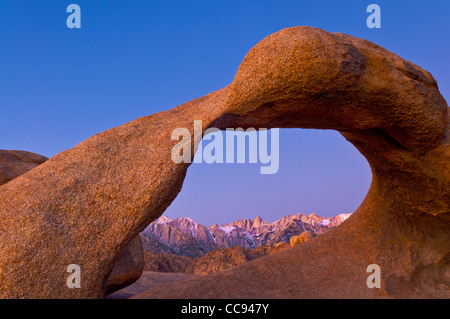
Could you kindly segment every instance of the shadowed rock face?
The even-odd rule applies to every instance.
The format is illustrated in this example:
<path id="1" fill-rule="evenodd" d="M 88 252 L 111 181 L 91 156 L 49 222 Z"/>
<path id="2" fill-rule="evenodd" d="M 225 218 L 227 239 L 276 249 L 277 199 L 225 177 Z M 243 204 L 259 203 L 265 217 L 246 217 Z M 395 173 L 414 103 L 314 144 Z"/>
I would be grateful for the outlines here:
<path id="1" fill-rule="evenodd" d="M 108 294 L 126 287 L 136 282 L 143 273 L 144 265 L 144 258 L 142 242 L 140 236 L 137 236 L 121 251 L 117 260 L 114 265 L 105 285 L 105 292 Z"/>
<path id="2" fill-rule="evenodd" d="M 23 297 L 98 298 L 104 296 L 104 284 L 120 251 L 152 221 L 159 217 L 180 191 L 189 164 L 174 164 L 171 159 L 171 149 L 178 141 L 171 141 L 171 132 L 180 126 L 192 130 L 194 120 L 203 120 L 203 130 L 211 126 L 221 128 L 250 127 L 261 128 L 288 127 L 336 129 L 365 156 L 371 166 L 373 178 L 370 190 L 358 210 L 339 227 L 293 248 L 249 262 L 232 269 L 183 282 L 156 287 L 139 297 L 212 298 L 296 298 L 339 297 L 377 298 L 394 297 L 450 297 L 450 246 L 449 242 L 450 218 L 450 162 L 448 106 L 438 90 L 436 82 L 427 71 L 370 42 L 341 34 L 332 34 L 312 27 L 296 27 L 283 30 L 264 39 L 247 54 L 231 84 L 225 88 L 167 111 L 144 117 L 96 135 L 74 147 L 51 158 L 44 164 L 0 187 L 0 297 Z M 66 288 L 66 266 L 73 263 L 80 264 L 82 289 Z M 368 265 L 375 263 L 381 266 L 381 289 L 369 289 L 366 284 Z"/>

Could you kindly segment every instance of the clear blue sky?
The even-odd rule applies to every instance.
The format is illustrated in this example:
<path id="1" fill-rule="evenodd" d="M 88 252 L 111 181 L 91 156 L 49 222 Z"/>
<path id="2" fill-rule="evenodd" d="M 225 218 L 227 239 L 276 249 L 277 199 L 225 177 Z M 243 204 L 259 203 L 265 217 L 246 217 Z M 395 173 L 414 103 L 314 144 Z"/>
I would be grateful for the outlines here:
<path id="1" fill-rule="evenodd" d="M 264 37 L 283 28 L 301 25 L 315 26 L 331 32 L 341 32 L 370 40 L 425 68 L 434 75 L 445 98 L 450 97 L 450 19 L 450 1 L 375 1 L 354 0 L 338 1 L 303 0 L 287 1 L 226 1 L 210 0 L 206 1 L 44 0 L 0 0 L 0 148 L 26 150 L 49 156 L 70 148 L 92 135 L 142 116 L 165 110 L 223 87 L 231 82 L 238 67 L 248 50 Z M 281 130 L 280 169 L 276 175 L 259 175 L 259 164 L 193 164 L 189 169 L 183 190 L 165 214 L 170 217 L 189 216 L 205 224 L 220 223 L 260 215 L 270 222 L 286 214 L 315 212 L 327 216 L 354 211 L 365 196 L 371 180 L 370 170 L 364 158 L 336 132 L 309 130 Z M 366 6 L 371 3 L 380 4 L 382 12 L 382 29 L 368 29 L 365 23 L 367 17 Z M 73 2 L 81 6 L 82 29 L 68 29 L 66 25 L 66 7 Z"/>

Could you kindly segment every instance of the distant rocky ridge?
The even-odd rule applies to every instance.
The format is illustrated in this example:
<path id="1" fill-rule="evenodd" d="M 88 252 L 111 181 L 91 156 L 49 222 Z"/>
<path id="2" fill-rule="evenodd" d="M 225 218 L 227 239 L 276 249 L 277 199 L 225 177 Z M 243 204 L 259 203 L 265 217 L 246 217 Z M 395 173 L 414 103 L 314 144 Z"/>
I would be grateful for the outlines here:
<path id="1" fill-rule="evenodd" d="M 196 275 L 205 275 L 222 271 L 264 256 L 289 248 L 289 243 L 281 242 L 285 244 L 273 246 L 266 245 L 260 246 L 252 250 L 249 248 L 243 248 L 238 245 L 231 247 L 214 250 L 201 257 L 195 258 L 191 264 L 187 267 L 184 272 Z"/>
<path id="2" fill-rule="evenodd" d="M 195 261 L 195 259 L 188 257 L 180 255 L 167 253 L 161 254 L 154 253 L 150 251 L 144 251 L 144 271 L 148 271 L 170 273 L 185 273 L 188 267 L 192 265 Z"/>
<path id="3" fill-rule="evenodd" d="M 155 253 L 148 251 L 144 252 L 145 263 L 144 270 L 147 271 L 169 273 L 184 273 L 198 275 L 206 275 L 228 269 L 252 260 L 292 247 L 285 242 L 281 242 L 274 246 L 264 245 L 253 249 L 247 248 L 243 248 L 238 245 L 231 247 L 214 250 L 201 257 L 193 258 L 176 254 L 168 253 Z"/>
<path id="4" fill-rule="evenodd" d="M 272 223 L 266 222 L 259 216 L 252 220 L 248 219 L 240 220 L 224 225 L 215 224 L 208 227 L 198 223 L 191 218 L 183 217 L 172 219 L 162 216 L 149 225 L 142 233 L 142 238 L 144 250 L 157 254 L 175 254 L 195 258 L 203 256 L 215 250 L 237 246 L 251 250 L 263 246 L 273 246 L 280 242 L 289 243 L 290 237 L 298 235 L 305 231 L 310 231 L 316 234 L 321 234 L 340 224 L 350 216 L 350 214 L 341 214 L 334 217 L 322 217 L 315 214 L 306 215 L 302 214 L 287 215 Z"/>

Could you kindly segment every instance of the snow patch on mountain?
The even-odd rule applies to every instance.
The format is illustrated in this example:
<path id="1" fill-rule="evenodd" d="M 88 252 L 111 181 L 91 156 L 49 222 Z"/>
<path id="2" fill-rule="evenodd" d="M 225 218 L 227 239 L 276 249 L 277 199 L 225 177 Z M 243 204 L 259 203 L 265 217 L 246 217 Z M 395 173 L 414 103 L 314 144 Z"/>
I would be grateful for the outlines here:
<path id="1" fill-rule="evenodd" d="M 149 225 L 142 233 L 148 240 L 145 249 L 152 251 L 156 249 L 192 257 L 199 257 L 215 249 L 234 247 L 236 245 L 246 248 L 253 249 L 265 245 L 273 246 L 282 241 L 289 243 L 290 238 L 300 234 L 305 231 L 311 231 L 317 234 L 321 234 L 338 225 L 349 218 L 352 214 L 343 214 L 333 217 L 322 217 L 313 213 L 309 215 L 299 214 L 287 215 L 272 223 L 268 223 L 258 216 L 254 219 L 244 219 L 223 225 L 214 224 L 208 227 L 200 224 L 191 218 L 183 217 L 172 219 L 162 216 Z"/>
<path id="2" fill-rule="evenodd" d="M 330 224 L 330 220 L 326 219 L 324 220 L 323 221 L 318 223 L 320 226 L 329 226 Z"/>
<path id="3" fill-rule="evenodd" d="M 350 217 L 351 215 L 351 213 L 342 213 L 344 214 L 340 214 L 336 217 L 339 217 L 343 220 L 341 221 L 344 221 Z"/>
<path id="4" fill-rule="evenodd" d="M 219 226 L 219 230 L 220 229 L 226 233 L 229 234 L 234 230 L 236 229 L 236 227 L 232 225 L 227 225 L 223 226 Z"/>
<path id="5" fill-rule="evenodd" d="M 152 223 L 160 224 L 164 224 L 169 222 L 173 219 L 170 219 L 170 218 L 163 215 L 161 216 Z"/>

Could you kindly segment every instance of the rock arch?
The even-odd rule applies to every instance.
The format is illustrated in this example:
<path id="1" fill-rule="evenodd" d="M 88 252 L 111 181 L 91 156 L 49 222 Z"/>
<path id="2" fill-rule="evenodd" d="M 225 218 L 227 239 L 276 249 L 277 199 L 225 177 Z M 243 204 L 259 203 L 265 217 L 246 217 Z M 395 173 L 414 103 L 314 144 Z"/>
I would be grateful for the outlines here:
<path id="1" fill-rule="evenodd" d="M 248 52 L 230 86 L 167 111 L 140 118 L 126 124 L 95 135 L 71 149 L 56 155 L 40 166 L 0 187 L 0 297 L 23 297 L 94 298 L 103 297 L 108 276 L 120 252 L 148 224 L 162 214 L 181 189 L 188 165 L 172 163 L 170 156 L 174 142 L 169 138 L 176 127 L 192 127 L 194 120 L 202 120 L 204 130 L 210 127 L 316 128 L 337 130 L 365 156 L 371 167 L 373 180 L 366 198 L 351 218 L 334 230 L 298 246 L 224 272 L 186 281 L 173 290 L 171 284 L 148 291 L 142 297 L 290 297 L 294 298 L 317 297 L 449 297 L 450 163 L 448 106 L 439 92 L 437 83 L 427 71 L 368 41 L 337 33 L 332 34 L 312 27 L 294 27 L 269 35 Z M 82 289 L 68 289 L 65 285 L 67 264 L 78 263 L 82 270 Z M 366 266 L 373 263 L 379 264 L 382 271 L 382 289 L 368 289 L 366 285 Z"/>

